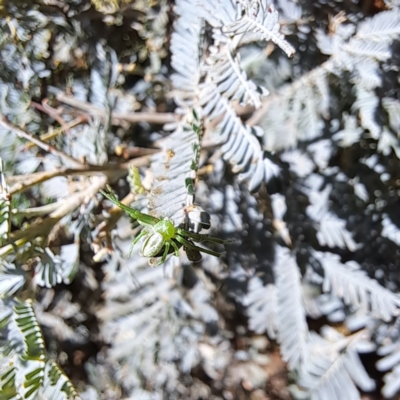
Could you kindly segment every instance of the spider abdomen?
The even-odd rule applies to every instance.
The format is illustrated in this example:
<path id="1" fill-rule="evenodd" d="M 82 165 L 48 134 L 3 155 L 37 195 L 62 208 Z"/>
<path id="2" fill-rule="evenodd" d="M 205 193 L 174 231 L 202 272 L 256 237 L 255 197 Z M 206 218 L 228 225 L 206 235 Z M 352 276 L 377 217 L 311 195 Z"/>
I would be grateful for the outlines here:
<path id="1" fill-rule="evenodd" d="M 142 250 L 142 256 L 147 257 L 153 257 L 157 255 L 163 247 L 165 243 L 165 241 L 164 237 L 161 233 L 157 232 L 155 232 L 148 236 L 143 245 Z"/>

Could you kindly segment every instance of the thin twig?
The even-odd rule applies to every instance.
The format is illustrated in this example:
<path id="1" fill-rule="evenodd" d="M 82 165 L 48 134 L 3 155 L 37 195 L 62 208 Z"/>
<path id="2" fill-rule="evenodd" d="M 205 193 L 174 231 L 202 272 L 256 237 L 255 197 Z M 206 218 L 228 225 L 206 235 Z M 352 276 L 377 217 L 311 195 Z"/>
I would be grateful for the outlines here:
<path id="1" fill-rule="evenodd" d="M 56 129 L 50 130 L 47 133 L 40 135 L 39 139 L 45 142 L 53 139 L 65 131 L 66 132 L 71 129 L 77 126 L 86 121 L 87 121 L 87 118 L 83 116 L 80 116 L 65 124 L 67 125 L 63 126 L 62 126 Z M 32 143 L 28 143 L 25 147 L 25 149 L 29 149 L 35 146 L 36 145 Z"/>
<path id="2" fill-rule="evenodd" d="M 111 118 L 112 122 L 118 125 L 120 120 L 125 121 L 133 123 L 145 122 L 157 124 L 164 124 L 172 122 L 177 122 L 177 119 L 174 114 L 170 113 L 143 112 L 137 113 L 125 113 L 111 112 Z M 103 119 L 107 117 L 105 111 L 86 102 L 81 101 L 73 97 L 65 95 L 64 93 L 58 93 L 57 96 L 57 100 L 72 107 L 76 108 Z"/>
<path id="3" fill-rule="evenodd" d="M 57 202 L 44 205 L 44 206 L 30 208 L 22 210 L 14 209 L 10 210 L 13 215 L 21 216 L 29 218 L 37 217 L 41 217 L 45 216 L 54 211 L 62 205 L 66 200 L 62 200 Z"/>
<path id="4" fill-rule="evenodd" d="M 139 167 L 147 166 L 150 163 L 151 155 L 136 158 L 122 164 L 109 164 L 102 166 L 88 165 L 84 165 L 79 168 L 61 168 L 51 171 L 47 171 L 39 172 L 28 175 L 15 176 L 7 178 L 8 182 L 16 182 L 10 189 L 10 193 L 11 195 L 23 192 L 36 185 L 56 177 L 63 176 L 88 175 L 92 176 L 95 175 L 105 176 L 112 182 L 126 174 L 132 166 Z"/>
<path id="5" fill-rule="evenodd" d="M 32 101 L 30 102 L 31 106 L 40 111 L 50 116 L 56 120 L 64 129 L 67 133 L 69 133 L 69 129 L 66 123 L 60 115 L 60 112 L 47 105 L 48 98 L 42 101 L 45 104 L 40 104 Z"/>
<path id="6" fill-rule="evenodd" d="M 65 204 L 61 205 L 57 210 L 50 214 L 50 218 L 58 219 L 58 220 L 62 218 L 69 213 L 77 209 L 81 204 L 91 200 L 99 191 L 100 189 L 104 188 L 107 182 L 107 177 L 103 176 L 104 177 L 94 177 L 93 182 L 88 188 L 82 191 L 71 196 Z M 19 235 L 14 235 L 17 237 Z"/>
<path id="7" fill-rule="evenodd" d="M 55 171 L 33 174 L 32 182 L 18 183 L 23 185 L 20 191 L 32 186 L 45 179 L 50 179 L 54 176 L 80 174 L 92 174 L 101 173 L 102 176 L 93 178 L 95 181 L 85 190 L 74 194 L 66 200 L 50 205 L 46 211 L 55 208 L 55 204 L 58 205 L 45 220 L 35 222 L 27 229 L 14 232 L 10 235 L 10 239 L 13 243 L 0 248 L 0 258 L 13 252 L 15 247 L 19 247 L 39 237 L 49 236 L 48 235 L 54 227 L 67 214 L 77 209 L 80 205 L 94 197 L 99 190 L 105 187 L 106 183 L 117 179 L 125 174 L 131 166 L 143 166 L 148 164 L 150 160 L 151 156 L 146 156 L 131 160 L 127 163 L 121 164 L 117 167 L 109 165 L 102 170 L 92 171 L 93 165 L 89 168 L 73 169 L 62 169 Z M 111 230 L 123 213 L 118 207 L 113 207 L 110 211 L 111 215 L 105 226 L 105 230 Z M 128 205 L 134 200 L 134 195 L 129 193 L 122 201 Z M 42 206 L 40 211 L 39 209 L 32 209 L 31 216 L 36 212 L 41 212 L 45 211 Z"/>
<path id="8" fill-rule="evenodd" d="M 138 146 L 132 147 L 120 146 L 115 149 L 115 152 L 119 157 L 121 154 L 124 159 L 130 159 L 134 157 L 139 157 L 145 155 L 150 155 L 159 152 L 159 149 L 148 148 L 136 147 Z"/>
<path id="9" fill-rule="evenodd" d="M 79 208 L 82 204 L 87 202 L 96 195 L 99 190 L 105 187 L 107 180 L 106 175 L 101 177 L 94 177 L 91 185 L 83 191 L 74 194 L 54 211 L 44 220 L 34 222 L 29 228 L 16 231 L 10 234 L 10 239 L 13 243 L 0 248 L 0 257 L 4 256 L 13 252 L 15 246 L 20 246 L 33 240 L 39 237 L 46 237 L 57 223 L 65 216 L 71 212 Z"/>
<path id="10" fill-rule="evenodd" d="M 50 153 L 59 157 L 68 163 L 78 166 L 84 165 L 79 161 L 63 152 L 35 137 L 9 122 L 4 115 L 0 115 L 0 125 L 12 131 L 19 137 L 27 140 L 32 143 L 36 145 L 40 148 Z"/>

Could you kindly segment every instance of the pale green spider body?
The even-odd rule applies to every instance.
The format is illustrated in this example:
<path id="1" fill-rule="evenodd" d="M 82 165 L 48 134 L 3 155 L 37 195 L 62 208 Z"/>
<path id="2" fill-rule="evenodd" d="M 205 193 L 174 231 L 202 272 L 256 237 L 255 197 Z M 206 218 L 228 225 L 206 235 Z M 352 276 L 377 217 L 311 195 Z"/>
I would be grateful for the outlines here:
<path id="1" fill-rule="evenodd" d="M 146 240 L 145 241 L 142 248 L 141 255 L 145 257 L 153 257 L 161 251 L 164 245 L 165 241 L 165 240 L 161 233 L 155 232 L 151 234 L 150 234 Z"/>
<path id="2" fill-rule="evenodd" d="M 233 242 L 230 240 L 224 240 L 202 234 L 187 231 L 179 227 L 175 227 L 173 221 L 168 218 L 160 219 L 141 212 L 125 205 L 118 200 L 109 187 L 109 193 L 102 191 L 100 192 L 116 205 L 123 210 L 145 228 L 140 233 L 133 241 L 132 248 L 141 238 L 145 238 L 141 251 L 141 255 L 145 257 L 157 257 L 161 256 L 161 260 L 157 265 L 162 264 L 171 250 L 178 256 L 179 254 L 179 247 L 184 246 L 184 248 L 194 254 L 203 252 L 220 258 L 225 253 L 220 253 L 201 247 L 194 245 L 193 242 L 212 242 L 222 244 Z"/>
<path id="3" fill-rule="evenodd" d="M 148 235 L 143 245 L 141 253 L 145 257 L 154 257 L 159 254 L 162 249 L 167 241 L 169 241 L 175 237 L 175 229 L 174 225 L 172 221 L 168 219 L 165 219 L 158 222 L 153 226 L 150 229 L 146 230 L 145 234 Z"/>

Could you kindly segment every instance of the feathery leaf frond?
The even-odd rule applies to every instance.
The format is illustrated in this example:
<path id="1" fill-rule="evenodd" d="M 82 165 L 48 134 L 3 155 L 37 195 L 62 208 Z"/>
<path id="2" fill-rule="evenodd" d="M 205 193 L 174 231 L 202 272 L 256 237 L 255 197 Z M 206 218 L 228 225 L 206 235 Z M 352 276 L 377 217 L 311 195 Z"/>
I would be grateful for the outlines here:
<path id="1" fill-rule="evenodd" d="M 17 304 L 14 306 L 15 320 L 17 326 L 23 336 L 25 345 L 25 350 L 21 357 L 26 363 L 23 368 L 24 372 L 24 378 L 23 391 L 25 399 L 34 399 L 44 383 L 45 357 L 45 346 L 40 328 L 33 310 L 32 302 L 28 301 L 23 304 Z"/>
<path id="2" fill-rule="evenodd" d="M 241 19 L 230 25 L 223 27 L 222 31 L 227 34 L 237 35 L 242 34 L 247 34 L 252 33 L 256 35 L 252 37 L 252 41 L 259 40 L 272 41 L 278 45 L 289 57 L 293 56 L 295 52 L 294 48 L 285 40 L 283 35 L 279 32 L 280 26 L 278 22 L 278 13 L 271 4 L 265 11 L 263 6 L 261 3 L 258 8 L 258 12 L 253 13 L 251 12 L 245 13 Z"/>
<path id="3" fill-rule="evenodd" d="M 379 371 L 390 371 L 385 374 L 383 379 L 385 383 L 381 393 L 388 398 L 393 397 L 399 391 L 400 387 L 400 344 L 397 340 L 397 342 L 392 343 L 381 346 L 377 351 L 378 355 L 383 356 L 377 363 L 376 366 Z"/>
<path id="4" fill-rule="evenodd" d="M 3 172 L 3 168 L 4 168 L 2 160 L 0 156 L 0 245 L 4 244 L 3 243 L 8 237 L 10 229 L 11 215 L 10 195 L 8 189 L 8 188 Z"/>
<path id="5" fill-rule="evenodd" d="M 242 123 L 229 103 L 228 100 L 220 95 L 215 85 L 212 82 L 203 84 L 201 97 L 202 101 L 204 115 L 210 122 L 217 118 L 223 118 L 216 129 L 219 133 L 218 142 L 224 143 L 221 147 L 223 158 L 231 163 L 233 167 L 233 172 L 237 173 L 240 172 L 239 179 L 249 181 L 249 190 L 255 190 L 263 181 L 267 182 L 272 178 L 278 176 L 281 169 L 268 159 L 264 158 L 264 154 L 260 144 L 255 135 L 252 128 Z"/>
<path id="6" fill-rule="evenodd" d="M 200 44 L 202 24 L 201 19 L 192 10 L 188 12 L 188 9 L 192 7 L 191 0 L 177 0 L 175 8 L 175 12 L 180 16 L 174 24 L 174 31 L 171 37 L 171 64 L 176 73 L 172 74 L 171 79 L 173 85 L 176 90 L 175 96 L 179 104 L 183 101 L 192 106 L 195 99 L 200 78 Z"/>
<path id="7" fill-rule="evenodd" d="M 9 307 L 11 311 L 8 315 L 8 329 L 6 346 L 0 349 L 1 354 L 5 362 L 0 364 L 0 386 L 1 394 L 6 394 L 8 399 L 16 399 L 33 400 L 39 398 L 51 400 L 72 400 L 76 398 L 77 394 L 68 378 L 54 362 L 47 359 L 44 341 L 40 327 L 33 309 L 33 304 L 31 300 L 14 303 L 14 307 Z"/>
<path id="8" fill-rule="evenodd" d="M 361 362 L 357 353 L 357 347 L 359 343 L 365 340 L 363 331 L 347 338 L 346 338 L 335 332 L 330 339 L 321 338 L 316 334 L 312 334 L 312 341 L 310 344 L 309 359 L 302 366 L 300 373 L 300 385 L 307 390 L 312 400 L 318 400 L 324 398 L 335 400 L 340 400 L 344 398 L 351 400 L 360 400 L 360 395 L 356 387 L 355 383 L 361 388 L 366 391 L 370 391 L 375 388 L 375 384 L 373 380 L 369 378 Z"/>
<path id="9" fill-rule="evenodd" d="M 14 364 L 12 358 L 6 357 L 2 355 L 2 359 L 0 363 L 0 391 L 1 395 L 4 400 L 20 400 L 24 399 L 18 394 L 16 387 L 16 380 L 17 368 Z"/>
<path id="10" fill-rule="evenodd" d="M 308 191 L 306 189 L 311 204 L 307 208 L 307 215 L 318 223 L 317 238 L 321 246 L 327 246 L 331 248 L 337 247 L 342 248 L 347 248 L 351 251 L 355 251 L 357 249 L 357 245 L 353 239 L 351 233 L 346 228 L 346 221 L 340 219 L 329 210 L 329 196 L 332 189 L 329 185 L 323 190 L 321 192 L 317 186 Z M 308 180 L 311 185 L 318 184 L 318 181 L 313 180 L 311 175 Z"/>
<path id="11" fill-rule="evenodd" d="M 79 398 L 77 391 L 68 378 L 58 365 L 58 364 L 51 360 L 49 360 L 46 364 L 45 374 L 46 378 L 45 384 L 43 388 L 43 392 L 42 396 L 47 400 L 74 400 Z"/>
<path id="12" fill-rule="evenodd" d="M 22 269 L 17 269 L 15 265 L 8 263 L 4 260 L 0 260 L 0 298 L 10 297 L 14 295 L 24 286 L 26 279 L 25 274 Z"/>
<path id="13" fill-rule="evenodd" d="M 211 53 L 207 60 L 207 65 L 204 69 L 210 79 L 216 86 L 219 92 L 230 101 L 238 101 L 240 105 L 244 106 L 247 104 L 253 105 L 256 109 L 261 107 L 261 96 L 268 96 L 268 91 L 262 87 L 258 88 L 252 81 L 247 79 L 246 73 L 240 68 L 240 59 L 238 55 L 234 57 L 231 52 L 228 44 L 210 49 Z"/>
<path id="14" fill-rule="evenodd" d="M 262 333 L 267 332 L 269 339 L 275 339 L 277 330 L 277 312 L 276 314 L 278 296 L 277 295 L 277 287 L 273 284 L 263 285 L 261 280 L 257 277 L 253 277 L 249 283 L 248 292 L 244 304 L 247 308 L 247 312 L 249 319 L 249 328 L 259 334 Z"/>
<path id="15" fill-rule="evenodd" d="M 384 11 L 379 13 L 372 18 L 369 18 L 365 21 L 360 23 L 357 29 L 356 36 L 357 37 L 363 40 L 370 40 L 379 42 L 382 41 L 387 41 L 395 38 L 400 36 L 400 14 L 399 10 L 391 10 L 389 11 Z"/>
<path id="16" fill-rule="evenodd" d="M 184 222 L 186 214 L 185 208 L 193 204 L 194 198 L 194 183 L 198 167 L 201 147 L 202 131 L 202 127 L 198 126 L 199 120 L 193 120 L 193 116 L 187 114 L 187 118 L 190 122 L 179 124 L 176 130 L 161 143 L 163 150 L 152 157 L 152 162 L 151 167 L 154 178 L 149 201 L 149 206 L 150 214 L 158 218 L 167 217 L 174 221 L 176 227 Z"/>
<path id="17" fill-rule="evenodd" d="M 307 345 L 309 333 L 306 318 L 305 311 L 302 302 L 301 275 L 295 259 L 286 248 L 276 245 L 276 259 L 274 267 L 274 273 L 276 281 L 277 293 L 277 317 L 278 341 L 281 346 L 281 351 L 283 358 L 289 365 L 289 367 L 293 369 L 299 366 L 307 357 Z"/>
<path id="18" fill-rule="evenodd" d="M 318 252 L 314 251 L 313 255 L 320 263 L 324 270 L 325 275 L 323 286 L 324 291 L 329 291 L 344 300 L 345 304 L 365 310 L 369 309 L 378 317 L 388 322 L 394 316 L 399 315 L 400 307 L 400 296 L 381 286 L 373 279 L 369 278 L 356 262 L 350 261 L 344 264 L 340 260 L 338 255 L 326 252 Z"/>

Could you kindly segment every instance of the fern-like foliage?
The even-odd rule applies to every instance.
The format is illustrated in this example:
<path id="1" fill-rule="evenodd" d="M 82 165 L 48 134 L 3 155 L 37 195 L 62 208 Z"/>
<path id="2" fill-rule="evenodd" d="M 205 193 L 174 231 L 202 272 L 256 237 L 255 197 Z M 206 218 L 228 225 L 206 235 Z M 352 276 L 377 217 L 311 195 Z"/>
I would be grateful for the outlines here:
<path id="1" fill-rule="evenodd" d="M 278 20 L 278 13 L 272 5 L 267 6 L 267 2 L 265 0 L 261 1 L 245 2 L 246 11 L 244 15 L 232 24 L 222 28 L 223 32 L 234 36 L 244 34 L 243 38 L 240 40 L 245 42 L 249 40 L 248 37 L 250 36 L 252 41 L 261 40 L 272 41 L 284 50 L 288 57 L 293 57 L 295 51 L 293 47 L 285 40 L 283 35 L 279 32 L 280 28 Z"/>
<path id="2" fill-rule="evenodd" d="M 276 251 L 276 256 L 277 260 L 274 269 L 276 278 L 277 294 L 278 298 L 276 310 L 277 315 L 278 339 L 280 343 L 283 357 L 288 363 L 291 368 L 295 368 L 303 362 L 307 355 L 307 344 L 309 332 L 306 322 L 306 316 L 302 305 L 301 284 L 301 277 L 296 263 L 293 257 L 287 249 L 277 246 Z"/>
<path id="3" fill-rule="evenodd" d="M 8 237 L 10 229 L 11 213 L 11 205 L 9 192 L 5 177 L 3 173 L 3 168 L 4 168 L 2 160 L 0 156 L 0 245 L 2 245 Z"/>
<path id="4" fill-rule="evenodd" d="M 35 315 L 31 301 L 23 302 L 5 302 L 1 303 L 2 313 L 2 325 L 7 324 L 8 329 L 6 345 L 0 348 L 2 356 L 2 367 L 0 379 L 0 393 L 7 399 L 34 399 L 38 398 L 64 400 L 77 398 L 77 394 L 71 383 L 55 362 L 47 358 L 43 336 Z"/>
<path id="5" fill-rule="evenodd" d="M 291 149 L 280 153 L 280 158 L 289 164 L 288 180 L 297 183 L 284 194 L 286 201 L 284 212 L 277 217 L 288 227 L 290 240 L 285 239 L 286 245 L 294 247 L 297 260 L 302 271 L 303 310 L 314 318 L 324 315 L 337 321 L 351 321 L 350 313 L 365 318 L 358 328 L 365 326 L 364 339 L 372 338 L 379 343 L 384 336 L 388 341 L 389 333 L 397 331 L 392 321 L 399 313 L 397 277 L 379 279 L 379 273 L 386 274 L 387 268 L 376 274 L 377 259 L 374 253 L 382 240 L 388 248 L 397 249 L 399 241 L 398 220 L 394 217 L 389 194 L 380 197 L 380 191 L 373 193 L 372 187 L 380 186 L 385 193 L 392 176 L 387 165 L 389 158 L 397 165 L 399 156 L 397 83 L 394 92 L 389 98 L 385 87 L 386 68 L 398 70 L 398 59 L 392 61 L 399 36 L 399 5 L 391 4 L 392 9 L 361 20 L 351 13 L 346 20 L 344 13 L 337 13 L 330 21 L 329 30 L 316 29 L 317 42 L 320 52 L 329 56 L 322 63 L 289 84 L 268 88 L 272 94 L 250 120 L 250 124 L 259 123 L 264 129 L 264 149 L 271 150 Z M 373 390 L 374 385 L 367 378 L 357 355 L 363 349 L 344 346 L 333 356 L 327 348 L 313 360 L 313 335 L 312 331 L 306 356 L 297 366 L 301 377 L 301 384 L 311 398 L 361 398 L 357 387 L 365 391 Z M 271 329 L 262 317 L 271 319 L 268 307 L 271 284 L 252 277 L 249 287 L 249 313 L 251 326 L 258 331 Z M 382 346 L 383 361 L 378 363 L 380 369 L 387 372 L 383 396 L 393 396 L 399 388 L 394 384 L 398 372 L 395 366 L 396 355 L 389 359 L 389 348 Z M 287 27 L 308 50 L 305 30 L 292 25 Z M 289 10 L 288 1 L 278 1 L 284 15 L 299 12 L 300 6 Z M 363 147 L 368 141 L 374 150 L 363 158 L 355 154 L 361 149 L 360 140 Z M 337 86 L 337 79 L 350 79 L 346 90 Z M 293 289 L 291 295 L 293 303 L 298 295 Z M 379 320 L 379 339 L 374 337 Z M 265 297 L 255 301 L 259 293 L 264 293 Z M 353 99 L 348 102 L 342 100 L 345 95 Z M 262 84 L 268 80 L 261 78 L 256 82 Z M 371 242 L 375 250 L 366 250 Z M 371 241 L 365 240 L 371 230 Z M 347 358 L 352 366 L 345 368 Z M 320 291 L 330 294 L 326 297 Z M 373 351 L 372 343 L 368 351 Z"/>
<path id="6" fill-rule="evenodd" d="M 210 4 L 205 7 L 191 0 L 182 0 L 177 2 L 176 11 L 179 17 L 175 24 L 175 30 L 171 39 L 172 65 L 177 72 L 171 76 L 176 90 L 176 101 L 184 108 L 195 107 L 208 122 L 216 124 L 217 140 L 221 147 L 224 159 L 232 164 L 232 170 L 236 173 L 240 173 L 239 178 L 248 181 L 251 190 L 258 188 L 262 182 L 267 182 L 279 175 L 279 168 L 270 159 L 265 156 L 257 137 L 261 133 L 255 128 L 251 128 L 242 123 L 232 105 L 236 101 L 243 105 L 261 106 L 261 96 L 269 93 L 263 88 L 258 89 L 252 81 L 248 80 L 240 65 L 240 56 L 236 54 L 239 43 L 235 38 L 238 34 L 234 20 L 239 24 L 244 22 L 253 15 L 248 7 L 244 5 L 235 11 L 236 17 L 232 20 L 233 4 L 229 2 L 215 15 Z M 201 136 L 191 134 L 187 125 L 189 121 L 187 115 L 177 130 L 164 141 L 163 145 L 164 152 L 153 157 L 152 167 L 155 180 L 153 186 L 149 209 L 158 217 L 165 216 L 172 217 L 176 222 L 182 223 L 184 208 L 193 204 L 193 184 L 196 174 L 201 146 Z M 271 6 L 268 10 L 263 2 L 258 15 L 262 20 L 263 33 L 256 35 L 253 40 L 276 40 L 289 52 L 290 46 L 278 32 L 277 13 Z M 202 43 L 202 27 L 206 21 L 214 27 L 214 43 L 209 55 L 203 57 L 200 51 Z M 192 6 L 199 14 L 187 11 Z M 174 158 L 174 154 L 180 154 L 179 159 Z M 190 117 L 190 111 L 183 112 Z"/>
<path id="7" fill-rule="evenodd" d="M 324 270 L 325 274 L 323 286 L 323 291 L 330 291 L 337 296 L 344 299 L 345 303 L 354 307 L 366 309 L 370 308 L 373 313 L 384 320 L 388 321 L 394 316 L 398 315 L 400 304 L 400 296 L 382 287 L 374 280 L 369 278 L 360 268 L 355 262 L 349 262 L 345 265 L 340 262 L 339 256 L 329 253 L 314 252 L 314 256 L 321 264 Z"/>
<path id="8" fill-rule="evenodd" d="M 196 104 L 202 108 L 201 112 L 208 122 L 213 123 L 218 134 L 216 138 L 217 143 L 224 144 L 221 148 L 224 159 L 231 163 L 233 171 L 240 174 L 240 179 L 248 181 L 251 190 L 257 189 L 262 182 L 267 182 L 279 174 L 279 168 L 264 155 L 257 136 L 261 132 L 256 128 L 251 128 L 242 123 L 231 103 L 236 101 L 243 105 L 249 104 L 257 108 L 261 106 L 261 97 L 268 93 L 266 89 L 257 87 L 252 81 L 248 79 L 240 64 L 240 57 L 237 51 L 239 44 L 250 41 L 240 33 L 246 32 L 252 34 L 251 41 L 260 40 L 274 40 L 291 56 L 294 51 L 279 32 L 278 13 L 272 6 L 267 7 L 265 2 L 257 2 L 259 8 L 253 9 L 250 2 L 244 2 L 237 7 L 229 0 L 218 6 L 210 3 L 201 4 L 191 0 L 182 0 L 177 3 L 176 11 L 179 16 L 171 43 L 172 65 L 178 72 L 172 78 L 176 88 L 181 90 L 177 95 L 178 102 L 182 99 L 189 105 Z M 214 28 L 214 42 L 210 49 L 210 53 L 203 57 L 199 52 L 203 19 Z M 194 8 L 198 14 L 187 11 Z"/>
<path id="9" fill-rule="evenodd" d="M 234 58 L 229 47 L 229 42 L 224 46 L 209 49 L 211 53 L 207 60 L 207 66 L 204 68 L 210 81 L 216 85 L 219 93 L 231 101 L 237 101 L 242 105 L 250 104 L 257 108 L 261 107 L 261 95 L 266 96 L 269 92 L 264 88 L 258 88 L 252 81 L 248 79 L 245 72 L 241 68 L 241 63 L 238 55 Z M 220 101 L 217 97 L 216 102 Z"/>
<path id="10" fill-rule="evenodd" d="M 116 374 L 124 383 L 124 388 L 132 396 L 139 395 L 142 380 L 146 380 L 146 387 L 154 393 L 167 393 L 171 396 L 176 396 L 177 392 L 184 391 L 184 384 L 179 382 L 179 374 L 188 374 L 191 369 L 204 362 L 198 342 L 207 343 L 206 324 L 215 325 L 219 317 L 210 302 L 209 295 L 205 289 L 205 283 L 198 279 L 190 290 L 185 289 L 180 282 L 179 263 L 174 257 L 170 259 L 165 270 L 161 268 L 149 269 L 145 260 L 135 252 L 129 262 L 123 259 L 116 252 L 105 269 L 109 282 L 105 288 L 106 306 L 98 315 L 104 324 L 103 337 L 111 346 L 110 354 Z M 228 354 L 219 356 L 220 365 L 214 367 L 219 369 L 226 365 Z M 122 241 L 121 246 L 129 245 L 128 241 Z M 121 266 L 123 273 L 117 273 Z M 134 275 L 136 283 L 130 279 Z M 215 340 L 223 340 L 218 336 Z M 169 276 L 166 280 L 165 273 Z"/>
<path id="11" fill-rule="evenodd" d="M 359 24 L 357 28 L 352 24 L 343 24 L 339 14 L 335 23 L 335 34 L 328 34 L 319 28 L 317 33 L 318 45 L 322 53 L 332 56 L 324 63 L 292 84 L 280 88 L 271 105 L 267 103 L 253 119 L 254 123 L 259 123 L 265 130 L 264 142 L 268 149 L 287 148 L 296 144 L 298 140 L 306 140 L 315 139 L 323 134 L 325 124 L 324 119 L 328 119 L 330 112 L 330 84 L 331 76 L 341 76 L 346 73 L 350 73 L 355 88 L 356 100 L 353 106 L 353 112 L 358 113 L 361 119 L 361 127 L 369 131 L 370 135 L 376 139 L 380 137 L 382 129 L 372 116 L 379 106 L 379 101 L 374 91 L 381 83 L 379 62 L 387 61 L 391 54 L 390 47 L 395 39 L 399 37 L 399 22 L 398 9 L 394 9 L 377 15 Z M 284 138 L 279 135 L 279 131 L 284 125 L 286 134 Z"/>
<path id="12" fill-rule="evenodd" d="M 310 343 L 310 357 L 302 368 L 300 378 L 300 385 L 309 392 L 311 399 L 315 400 L 323 398 L 336 399 L 359 399 L 359 393 L 355 384 L 362 389 L 369 392 L 375 388 L 375 383 L 366 373 L 357 353 L 357 347 L 361 348 L 361 346 L 365 340 L 365 334 L 361 332 L 347 338 L 342 336 L 329 328 L 325 327 L 324 332 L 326 337 L 321 337 L 317 335 L 313 335 Z"/>
<path id="13" fill-rule="evenodd" d="M 53 360 L 49 360 L 46 364 L 45 372 L 46 380 L 43 390 L 43 397 L 47 399 L 61 399 L 59 400 L 77 399 L 79 398 L 78 394 L 75 388 L 71 382 L 65 374 L 60 368 Z"/>
<path id="14" fill-rule="evenodd" d="M 399 319 L 391 326 L 387 327 L 380 327 L 381 331 L 385 330 L 383 338 L 387 343 L 383 344 L 377 351 L 378 355 L 382 357 L 376 364 L 378 370 L 386 373 L 384 377 L 384 386 L 382 390 L 383 395 L 389 398 L 395 395 L 399 390 L 399 362 L 400 352 L 398 330 Z"/>
<path id="15" fill-rule="evenodd" d="M 271 284 L 264 286 L 261 280 L 254 276 L 249 283 L 248 294 L 245 301 L 245 306 L 248 306 L 249 326 L 250 328 L 257 333 L 267 332 L 269 338 L 274 339 L 276 338 L 277 326 L 277 316 L 276 312 L 277 302 L 277 288 L 275 285 Z"/>
<path id="16" fill-rule="evenodd" d="M 163 217 L 168 217 L 172 219 L 177 227 L 184 222 L 191 206 L 194 200 L 194 184 L 199 163 L 202 134 L 202 130 L 195 112 L 186 116 L 186 121 L 178 125 L 177 129 L 162 142 L 163 151 L 153 156 L 152 161 L 153 182 L 149 204 L 150 213 L 158 218 Z M 178 146 L 175 143 L 180 142 Z"/>
<path id="17" fill-rule="evenodd" d="M 294 397 L 316 399 L 357 399 L 380 386 L 384 397 L 397 396 L 399 391 L 399 265 L 400 223 L 398 218 L 399 118 L 398 46 L 400 35 L 399 1 L 346 2 L 266 0 L 198 0 L 50 2 L 22 1 L 1 3 L 0 48 L 3 62 L 0 74 L 0 154 L 6 166 L 0 172 L 0 353 L 0 397 L 65 399 L 77 397 L 73 386 L 45 350 L 39 320 L 51 349 L 62 349 L 64 363 L 71 362 L 85 398 L 195 399 L 224 398 L 289 397 L 274 386 L 276 375 L 285 379 L 288 368 Z M 162 266 L 150 269 L 136 252 L 127 257 L 136 230 L 117 208 L 106 208 L 97 193 L 109 183 L 120 199 L 196 233 L 211 227 L 236 243 L 227 246 L 223 260 L 205 257 L 202 263 L 186 250 L 187 258 L 172 257 Z M 376 351 L 379 360 L 375 367 L 384 373 L 382 382 L 374 382 L 367 374 L 360 353 Z M 169 121 L 162 133 L 154 133 L 159 122 Z M 327 321 L 335 327 L 315 330 Z M 130 192 L 124 179 L 130 170 Z M 277 193 L 268 194 L 273 179 Z M 77 272 L 79 279 L 68 287 Z"/>
<path id="18" fill-rule="evenodd" d="M 24 339 L 25 348 L 21 358 L 26 365 L 24 365 L 24 370 L 25 380 L 23 384 L 23 397 L 29 399 L 35 398 L 43 383 L 44 378 L 45 360 L 45 347 L 40 328 L 38 324 L 31 304 L 16 304 L 14 307 L 14 320 Z"/>
<path id="19" fill-rule="evenodd" d="M 76 272 L 79 253 L 79 250 L 75 244 L 70 244 L 62 246 L 60 255 L 55 255 L 50 248 L 46 247 L 44 249 L 40 248 L 36 248 L 37 254 L 37 263 L 35 269 L 35 274 L 34 281 L 37 285 L 50 288 L 55 286 L 63 282 L 66 283 L 70 283 Z"/>
<path id="20" fill-rule="evenodd" d="M 328 200 L 332 189 L 330 186 L 326 186 L 321 192 L 318 187 L 322 182 L 321 177 L 310 175 L 306 184 L 309 184 L 309 188 L 306 191 L 311 204 L 307 208 L 307 213 L 310 218 L 317 222 L 318 226 L 317 238 L 320 245 L 332 248 L 336 247 L 343 248 L 347 248 L 351 251 L 355 251 L 357 249 L 357 245 L 354 241 L 350 232 L 346 231 L 346 222 L 338 218 L 328 210 Z"/>
<path id="21" fill-rule="evenodd" d="M 0 377 L 0 387 L 1 393 L 5 400 L 11 400 L 13 399 L 18 400 L 22 399 L 22 398 L 17 391 L 16 386 L 16 368 L 13 363 L 13 361 L 6 357 L 2 357 L 2 369 L 1 367 L 2 374 Z"/>

